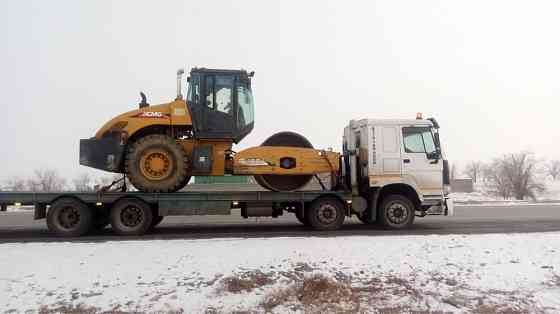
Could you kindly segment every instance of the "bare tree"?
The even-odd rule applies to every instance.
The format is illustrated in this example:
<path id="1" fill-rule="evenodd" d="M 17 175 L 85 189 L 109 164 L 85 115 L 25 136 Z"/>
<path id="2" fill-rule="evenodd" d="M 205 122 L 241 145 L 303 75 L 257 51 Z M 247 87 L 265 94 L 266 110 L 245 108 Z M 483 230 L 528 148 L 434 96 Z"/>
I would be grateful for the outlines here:
<path id="1" fill-rule="evenodd" d="M 512 191 L 511 185 L 507 179 L 502 166 L 501 160 L 497 159 L 485 166 L 483 168 L 484 177 L 490 193 L 503 198 L 504 199 L 508 199 L 511 197 Z"/>
<path id="2" fill-rule="evenodd" d="M 90 192 L 94 191 L 94 188 L 92 184 L 92 180 L 88 173 L 84 173 L 73 179 L 73 182 L 75 191 L 82 192 Z"/>
<path id="3" fill-rule="evenodd" d="M 538 162 L 530 152 L 521 152 L 519 153 L 506 155 L 501 158 L 494 160 L 490 167 L 486 172 L 490 177 L 488 178 L 491 186 L 496 194 L 500 195 L 506 199 L 512 197 L 518 200 L 522 200 L 528 198 L 536 199 L 536 192 L 541 192 L 545 190 L 544 185 L 538 181 L 536 174 Z"/>
<path id="4" fill-rule="evenodd" d="M 473 183 L 477 183 L 482 175 L 483 173 L 484 164 L 482 162 L 478 161 L 472 161 L 467 164 L 467 165 L 464 172 L 468 177 L 472 179 Z"/>
<path id="5" fill-rule="evenodd" d="M 545 167 L 546 171 L 547 174 L 551 176 L 554 181 L 555 181 L 560 178 L 560 160 L 552 160 L 548 162 Z"/>
<path id="6" fill-rule="evenodd" d="M 27 190 L 26 185 L 25 179 L 24 179 L 20 177 L 12 177 L 4 182 L 4 184 L 3 189 L 9 191 L 25 191 Z"/>
<path id="7" fill-rule="evenodd" d="M 52 169 L 35 169 L 33 177 L 27 180 L 28 189 L 35 192 L 53 192 L 65 190 L 64 189 L 66 185 L 66 180 L 60 176 L 56 170 Z"/>

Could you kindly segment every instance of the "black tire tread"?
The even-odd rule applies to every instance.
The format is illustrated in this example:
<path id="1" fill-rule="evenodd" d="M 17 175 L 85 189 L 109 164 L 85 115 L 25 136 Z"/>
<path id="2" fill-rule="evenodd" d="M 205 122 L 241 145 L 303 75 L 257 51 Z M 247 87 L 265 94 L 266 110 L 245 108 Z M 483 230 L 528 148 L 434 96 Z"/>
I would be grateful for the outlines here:
<path id="1" fill-rule="evenodd" d="M 378 219 L 382 226 L 387 229 L 391 229 L 396 230 L 405 229 L 409 227 L 413 224 L 415 216 L 415 208 L 412 201 L 404 195 L 398 194 L 392 194 L 384 197 L 381 203 L 378 213 Z M 387 204 L 394 201 L 399 201 L 406 205 L 406 207 L 412 212 L 408 214 L 410 218 L 409 218 L 407 222 L 399 226 L 396 226 L 390 223 L 387 218 L 385 213 Z"/>
<path id="2" fill-rule="evenodd" d="M 190 169 L 189 159 L 186 155 L 182 147 L 173 139 L 167 135 L 159 134 L 151 134 L 137 140 L 128 147 L 125 159 L 125 171 L 131 183 L 139 190 L 145 192 L 175 192 L 181 189 L 187 184 L 190 179 L 189 171 Z M 162 185 L 162 182 L 156 182 L 152 183 L 144 179 L 141 174 L 135 161 L 140 156 L 135 156 L 139 151 L 143 147 L 154 144 L 165 145 L 182 159 L 177 161 L 177 166 L 171 175 L 174 180 L 166 179 L 164 181 L 172 181 L 166 185 Z"/>
<path id="3" fill-rule="evenodd" d="M 66 237 L 75 237 L 82 236 L 86 234 L 92 229 L 93 225 L 93 214 L 89 207 L 84 203 L 78 199 L 70 198 L 62 198 L 52 203 L 47 213 L 47 226 L 50 231 L 55 233 L 57 236 Z M 55 220 L 57 212 L 63 208 L 68 205 L 77 207 L 80 213 L 80 225 L 75 229 L 71 231 L 64 230 L 59 228 Z"/>

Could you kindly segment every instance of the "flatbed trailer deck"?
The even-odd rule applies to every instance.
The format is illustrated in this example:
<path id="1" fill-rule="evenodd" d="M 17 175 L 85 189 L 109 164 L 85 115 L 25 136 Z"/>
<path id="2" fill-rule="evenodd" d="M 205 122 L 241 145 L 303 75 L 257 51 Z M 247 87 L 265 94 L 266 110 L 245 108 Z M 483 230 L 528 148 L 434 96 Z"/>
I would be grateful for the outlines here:
<path id="1" fill-rule="evenodd" d="M 60 236 L 81 236 L 93 229 L 105 228 L 109 223 L 118 234 L 142 234 L 154 227 L 166 216 L 191 215 L 230 215 L 233 208 L 240 208 L 242 217 L 278 217 L 287 212 L 293 213 L 304 224 L 319 230 L 334 230 L 341 226 L 345 217 L 352 215 L 352 193 L 344 191 L 310 191 L 288 192 L 254 191 L 241 192 L 237 191 L 201 192 L 151 193 L 137 192 L 61 192 L 45 193 L 23 192 L 0 192 L 0 205 L 3 210 L 12 205 L 27 206 L 34 206 L 34 216 L 36 220 L 46 218 L 49 229 Z"/>

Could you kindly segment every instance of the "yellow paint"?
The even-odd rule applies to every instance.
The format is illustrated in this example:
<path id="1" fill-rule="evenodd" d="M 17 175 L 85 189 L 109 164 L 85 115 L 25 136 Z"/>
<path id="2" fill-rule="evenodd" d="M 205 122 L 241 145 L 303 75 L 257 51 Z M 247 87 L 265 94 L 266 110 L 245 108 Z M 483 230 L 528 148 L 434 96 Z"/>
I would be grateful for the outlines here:
<path id="1" fill-rule="evenodd" d="M 164 104 L 156 105 L 134 110 L 119 115 L 108 122 L 97 132 L 95 137 L 100 140 L 107 131 L 126 131 L 128 138 L 138 131 L 148 126 L 159 125 L 171 127 L 172 126 L 183 126 L 192 125 L 192 120 L 184 100 L 176 100 L 172 102 Z M 141 117 L 142 113 L 151 114 L 152 116 Z M 154 113 L 161 114 L 160 116 L 154 116 Z"/>
<path id="2" fill-rule="evenodd" d="M 328 172 L 338 171 L 340 154 L 338 153 L 306 148 L 284 147 L 261 146 L 246 149 L 237 153 L 233 160 L 233 173 L 243 175 L 267 174 L 288 175 L 309 175 Z M 280 159 L 285 157 L 293 157 L 296 161 L 296 167 L 289 169 L 280 168 Z M 254 161 L 261 161 L 265 163 L 264 165 L 246 165 Z"/>

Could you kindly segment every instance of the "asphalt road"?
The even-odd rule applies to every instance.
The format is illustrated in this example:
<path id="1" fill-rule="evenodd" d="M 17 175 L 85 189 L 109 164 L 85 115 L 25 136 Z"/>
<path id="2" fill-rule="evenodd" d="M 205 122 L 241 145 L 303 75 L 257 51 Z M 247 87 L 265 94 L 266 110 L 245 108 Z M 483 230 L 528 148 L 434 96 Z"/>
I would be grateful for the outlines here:
<path id="1" fill-rule="evenodd" d="M 129 237 L 117 236 L 108 228 L 98 233 L 78 238 L 57 238 L 47 231 L 45 220 L 34 221 L 31 212 L 8 212 L 0 213 L 0 243 L 15 242 L 35 242 L 68 241 L 88 242 L 95 241 L 115 241 L 165 239 L 192 239 L 270 237 L 294 237 L 317 236 L 321 237 L 340 236 L 359 236 L 416 235 L 451 234 L 518 233 L 560 231 L 560 205 L 544 205 L 491 206 L 457 206 L 455 217 L 445 217 L 437 216 L 417 218 L 412 228 L 400 231 L 386 230 L 376 225 L 364 225 L 355 218 L 348 219 L 342 229 L 334 232 L 320 232 L 307 229 L 298 222 L 293 215 L 288 213 L 278 218 L 255 218 L 243 219 L 238 212 L 233 212 L 231 216 L 191 216 L 167 217 L 152 233 L 139 237 Z"/>

